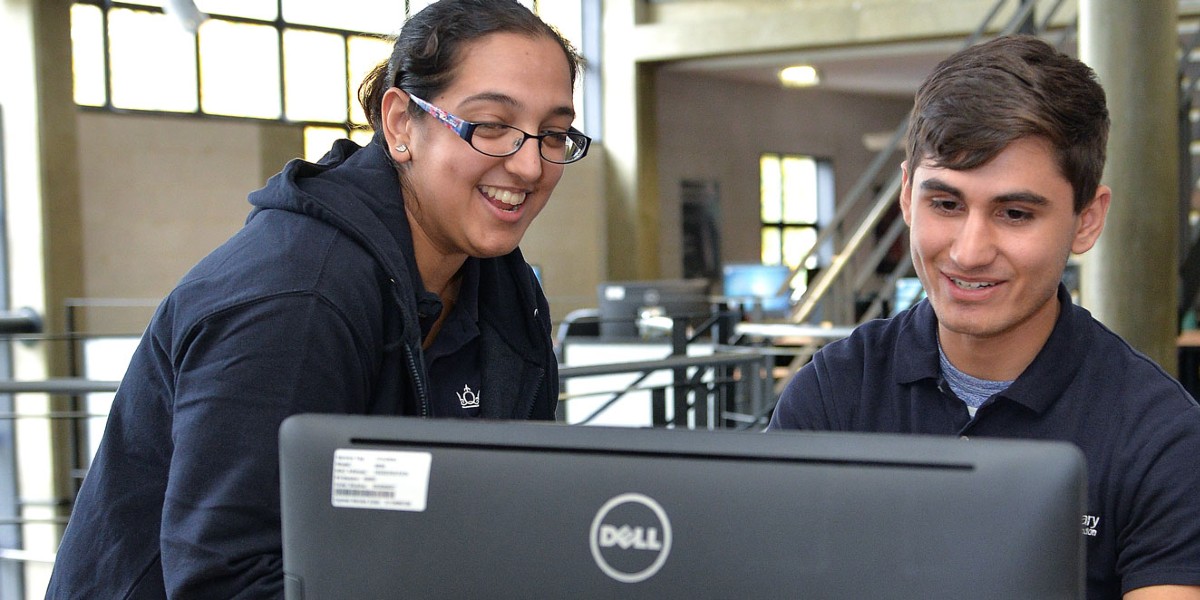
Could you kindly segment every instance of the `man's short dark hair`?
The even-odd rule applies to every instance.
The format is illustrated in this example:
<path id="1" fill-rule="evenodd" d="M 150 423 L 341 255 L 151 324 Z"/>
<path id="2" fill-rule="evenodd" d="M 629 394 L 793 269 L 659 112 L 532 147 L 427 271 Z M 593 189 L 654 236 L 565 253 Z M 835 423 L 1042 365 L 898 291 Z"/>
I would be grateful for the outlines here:
<path id="1" fill-rule="evenodd" d="M 919 88 L 910 117 L 906 143 L 908 167 L 915 170 L 921 160 L 929 166 L 959 170 L 970 169 L 987 163 L 1014 141 L 1033 136 L 1044 138 L 1054 149 L 1060 171 L 1073 187 L 1075 213 L 1081 212 L 1094 197 L 1104 168 L 1109 121 L 1104 91 L 1091 68 L 1033 36 L 1004 36 L 964 49 L 941 62 Z"/>

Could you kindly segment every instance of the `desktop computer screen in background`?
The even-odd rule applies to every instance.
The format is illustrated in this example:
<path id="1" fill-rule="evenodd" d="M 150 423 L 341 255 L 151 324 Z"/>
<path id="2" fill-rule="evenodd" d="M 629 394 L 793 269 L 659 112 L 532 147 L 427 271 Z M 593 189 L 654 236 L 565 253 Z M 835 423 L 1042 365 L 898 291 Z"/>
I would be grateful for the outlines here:
<path id="1" fill-rule="evenodd" d="M 783 317 L 791 306 L 789 293 L 780 294 L 781 289 L 791 276 L 791 269 L 784 265 L 749 264 L 728 264 L 723 267 L 723 295 L 731 307 L 740 307 L 749 312 L 760 307 L 764 315 L 770 317 Z"/>
<path id="2" fill-rule="evenodd" d="M 712 315 L 712 305 L 709 295 L 710 282 L 705 279 L 669 279 L 665 280 L 619 281 L 601 283 L 597 288 L 600 337 L 608 340 L 633 339 L 643 337 L 644 329 L 639 326 L 646 317 L 672 318 L 685 318 L 689 320 L 701 320 Z M 662 337 L 669 337 L 669 333 L 662 333 Z"/>

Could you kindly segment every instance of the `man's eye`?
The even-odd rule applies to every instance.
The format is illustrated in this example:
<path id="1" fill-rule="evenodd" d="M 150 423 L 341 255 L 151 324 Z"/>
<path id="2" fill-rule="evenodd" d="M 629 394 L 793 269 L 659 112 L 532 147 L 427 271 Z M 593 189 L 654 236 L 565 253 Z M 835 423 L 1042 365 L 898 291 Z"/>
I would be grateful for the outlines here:
<path id="1" fill-rule="evenodd" d="M 949 199 L 934 199 L 930 201 L 930 203 L 933 209 L 944 212 L 952 212 L 956 210 L 959 204 L 957 200 Z"/>
<path id="2" fill-rule="evenodd" d="M 1016 209 L 1008 209 L 1003 211 L 1003 217 L 1008 220 L 1013 221 L 1026 221 L 1032 218 L 1032 214 L 1027 211 Z"/>

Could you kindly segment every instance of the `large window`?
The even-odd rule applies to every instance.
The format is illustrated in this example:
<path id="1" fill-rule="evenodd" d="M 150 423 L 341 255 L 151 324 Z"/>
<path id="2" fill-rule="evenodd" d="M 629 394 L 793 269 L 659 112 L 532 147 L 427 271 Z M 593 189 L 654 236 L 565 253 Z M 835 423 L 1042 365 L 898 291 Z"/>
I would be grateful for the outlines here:
<path id="1" fill-rule="evenodd" d="M 804 267 L 793 281 L 793 287 L 802 292 L 821 263 L 820 252 L 810 252 L 817 239 L 822 220 L 828 218 L 832 204 L 832 181 L 831 168 L 827 162 L 809 156 L 766 153 L 760 159 L 761 260 L 766 265 L 785 265 L 793 269 L 800 267 L 802 260 Z"/>
<path id="2" fill-rule="evenodd" d="M 83 0 L 72 6 L 72 33 L 76 104 L 116 111 L 149 111 L 294 122 L 305 125 L 306 153 L 310 158 L 321 155 L 335 138 L 347 137 L 363 143 L 372 135 L 357 99 L 357 87 L 368 71 L 391 54 L 390 36 L 398 31 L 407 16 L 427 6 L 433 0 L 195 0 L 200 20 L 171 7 L 188 2 Z M 582 48 L 582 0 L 522 0 L 578 47 Z M 582 118 L 582 98 L 577 95 L 576 107 Z"/>

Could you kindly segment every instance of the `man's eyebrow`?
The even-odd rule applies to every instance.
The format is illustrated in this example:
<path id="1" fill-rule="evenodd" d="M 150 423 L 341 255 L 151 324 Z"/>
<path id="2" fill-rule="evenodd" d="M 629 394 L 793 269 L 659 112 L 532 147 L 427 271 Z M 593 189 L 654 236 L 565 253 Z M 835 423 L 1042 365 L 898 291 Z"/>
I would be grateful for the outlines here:
<path id="1" fill-rule="evenodd" d="M 992 197 L 991 202 L 998 204 L 1018 202 L 1035 205 L 1049 205 L 1049 200 L 1044 196 L 1031 191 L 1015 191 Z M 939 192 L 951 195 L 961 199 L 964 195 L 961 190 L 937 178 L 930 178 L 921 182 L 919 186 L 923 191 Z"/>
<path id="2" fill-rule="evenodd" d="M 493 102 L 502 104 L 515 109 L 523 108 L 520 102 L 511 96 L 497 92 L 484 92 L 466 97 L 460 104 L 464 105 L 477 102 Z M 569 106 L 564 105 L 552 109 L 551 114 L 556 116 L 560 115 L 575 118 L 575 111 Z"/>
<path id="3" fill-rule="evenodd" d="M 919 186 L 923 191 L 941 192 L 949 194 L 959 198 L 963 198 L 963 193 L 957 188 L 937 178 L 930 178 L 922 181 Z"/>
<path id="4" fill-rule="evenodd" d="M 1018 202 L 1036 205 L 1045 205 L 1049 204 L 1049 200 L 1045 196 L 1029 191 L 1018 191 L 1000 195 L 993 199 L 993 203 L 1003 203 Z"/>

